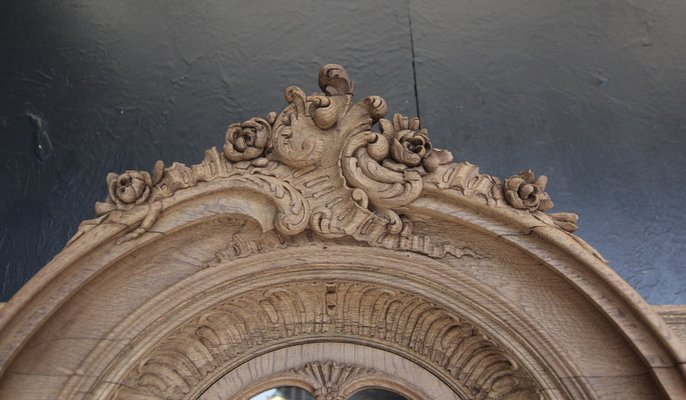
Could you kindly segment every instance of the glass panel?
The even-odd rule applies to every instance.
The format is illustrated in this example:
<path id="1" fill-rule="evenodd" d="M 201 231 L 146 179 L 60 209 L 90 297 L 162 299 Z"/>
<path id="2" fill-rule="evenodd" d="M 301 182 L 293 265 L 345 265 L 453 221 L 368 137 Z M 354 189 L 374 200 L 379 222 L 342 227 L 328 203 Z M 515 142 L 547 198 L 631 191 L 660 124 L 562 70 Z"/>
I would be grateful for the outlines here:
<path id="1" fill-rule="evenodd" d="M 348 400 L 407 400 L 405 397 L 398 394 L 397 393 L 382 389 L 364 389 L 364 390 L 357 392 L 348 398 Z"/>
<path id="2" fill-rule="evenodd" d="M 287 387 L 281 387 L 270 389 L 255 396 L 250 399 L 252 400 L 314 400 L 313 396 L 308 392 L 301 388 L 289 386 Z"/>

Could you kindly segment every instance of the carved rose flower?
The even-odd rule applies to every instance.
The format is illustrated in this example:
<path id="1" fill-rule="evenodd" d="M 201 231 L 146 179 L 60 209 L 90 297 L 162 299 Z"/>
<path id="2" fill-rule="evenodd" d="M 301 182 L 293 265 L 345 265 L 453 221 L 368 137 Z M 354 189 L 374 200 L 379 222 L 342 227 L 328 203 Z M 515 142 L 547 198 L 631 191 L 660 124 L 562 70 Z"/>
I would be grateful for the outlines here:
<path id="1" fill-rule="evenodd" d="M 96 203 L 96 214 L 101 215 L 116 209 L 121 210 L 128 210 L 137 205 L 144 203 L 149 199 L 153 184 L 149 173 L 144 171 L 127 171 L 121 174 L 110 173 L 107 177 L 108 191 L 109 196 L 105 203 Z"/>
<path id="2" fill-rule="evenodd" d="M 231 161 L 236 162 L 252 160 L 262 156 L 267 149 L 270 141 L 271 129 L 271 125 L 265 120 L 261 118 L 253 118 L 239 124 L 231 124 L 227 130 L 223 150 L 225 157 Z"/>
<path id="3" fill-rule="evenodd" d="M 428 138 L 427 131 L 424 129 L 420 131 L 404 130 L 396 133 L 391 143 L 390 152 L 392 158 L 396 161 L 404 164 L 410 167 L 414 167 L 419 166 L 431 151 L 431 144 Z"/>
<path id="4" fill-rule="evenodd" d="M 520 209 L 527 209 L 532 212 L 537 210 L 544 211 L 551 209 L 553 205 L 552 201 L 549 196 L 545 191 L 545 187 L 547 183 L 547 177 L 542 175 L 535 179 L 532 170 L 524 171 L 505 180 L 504 189 L 504 195 L 508 202 L 514 207 Z"/>
<path id="5" fill-rule="evenodd" d="M 387 120 L 384 119 L 380 120 L 380 126 L 382 133 L 388 141 L 390 148 L 389 156 L 391 160 L 410 168 L 423 166 L 425 170 L 430 172 L 436 169 L 442 161 L 437 154 L 433 151 L 431 143 L 426 129 L 420 129 L 420 123 L 418 118 L 414 118 L 410 119 L 399 114 L 395 114 L 392 124 Z"/>
<path id="6" fill-rule="evenodd" d="M 108 185 L 109 195 L 116 205 L 118 209 L 129 209 L 138 204 L 141 204 L 147 200 L 150 194 L 152 183 L 149 173 L 144 171 L 128 171 L 119 175 L 115 178 L 112 176 L 108 177 Z"/>
<path id="7" fill-rule="evenodd" d="M 318 388 L 315 392 L 315 400 L 344 400 L 342 396 L 339 393 L 339 388 L 336 386 L 326 386 Z"/>

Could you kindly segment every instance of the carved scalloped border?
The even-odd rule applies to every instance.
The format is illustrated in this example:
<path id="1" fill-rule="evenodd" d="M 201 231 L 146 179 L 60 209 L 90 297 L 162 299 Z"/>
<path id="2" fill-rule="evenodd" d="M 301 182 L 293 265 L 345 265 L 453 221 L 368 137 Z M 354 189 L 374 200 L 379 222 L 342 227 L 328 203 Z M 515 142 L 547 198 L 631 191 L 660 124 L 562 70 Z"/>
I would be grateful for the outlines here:
<path id="1" fill-rule="evenodd" d="M 416 295 L 399 290 L 366 283 L 348 282 L 311 282 L 307 284 L 291 284 L 257 291 L 226 300 L 184 323 L 162 340 L 138 361 L 135 367 L 129 370 L 114 398 L 182 398 L 194 392 L 221 371 L 236 363 L 246 354 L 283 343 L 319 338 L 334 337 L 339 340 L 359 341 L 398 349 L 441 371 L 453 384 L 465 399 L 508 399 L 527 394 L 534 396 L 542 391 L 534 380 L 506 350 L 468 321 Z"/>

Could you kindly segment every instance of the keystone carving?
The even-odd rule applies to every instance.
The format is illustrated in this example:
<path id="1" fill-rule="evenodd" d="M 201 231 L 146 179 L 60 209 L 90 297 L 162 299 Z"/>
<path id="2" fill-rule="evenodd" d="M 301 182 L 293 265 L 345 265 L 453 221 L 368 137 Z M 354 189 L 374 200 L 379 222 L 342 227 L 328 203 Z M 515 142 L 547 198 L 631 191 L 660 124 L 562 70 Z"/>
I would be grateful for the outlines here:
<path id="1" fill-rule="evenodd" d="M 270 113 L 264 118 L 254 118 L 228 126 L 222 153 L 214 148 L 207 151 L 201 163 L 190 167 L 177 163 L 167 166 L 158 160 L 152 173 L 136 171 L 107 175 L 109 193 L 105 202 L 96 204 L 97 219 L 84 222 L 72 241 L 98 223 L 115 222 L 129 226 L 129 232 L 118 241 L 135 239 L 152 228 L 162 211 L 162 200 L 178 192 L 220 178 L 227 188 L 261 194 L 271 200 L 279 210 L 273 225 L 279 234 L 287 236 L 297 235 L 307 229 L 326 238 L 350 237 L 373 246 L 416 252 L 438 258 L 450 254 L 458 257 L 470 254 L 449 244 L 436 244 L 428 237 L 414 233 L 412 223 L 401 210 L 426 193 L 443 192 L 479 200 L 493 207 L 510 207 L 514 212 L 533 213 L 543 222 L 570 232 L 576 229 L 577 217 L 569 213 L 544 215 L 553 203 L 545 191 L 546 177 L 535 178 L 530 170 L 501 182 L 498 178 L 478 173 L 478 167 L 465 162 L 455 163 L 450 152 L 433 148 L 427 129 L 421 128 L 419 119 L 396 114 L 390 119 L 384 119 L 388 109 L 385 100 L 377 96 L 370 96 L 358 102 L 353 101 L 353 83 L 340 65 L 324 65 L 319 74 L 319 85 L 322 92 L 307 96 L 302 89 L 292 86 L 285 90 L 286 107 L 279 113 Z M 134 214 L 137 208 L 147 211 Z"/>

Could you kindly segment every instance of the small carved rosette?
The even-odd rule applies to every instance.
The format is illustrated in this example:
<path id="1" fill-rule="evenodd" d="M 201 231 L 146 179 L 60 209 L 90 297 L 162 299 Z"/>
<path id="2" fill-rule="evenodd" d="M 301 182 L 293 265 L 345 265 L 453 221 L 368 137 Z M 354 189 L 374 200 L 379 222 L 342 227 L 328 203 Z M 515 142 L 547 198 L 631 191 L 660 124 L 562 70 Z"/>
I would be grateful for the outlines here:
<path id="1" fill-rule="evenodd" d="M 127 171 L 119 175 L 112 173 L 108 174 L 107 178 L 108 190 L 108 197 L 105 203 L 96 203 L 96 214 L 101 215 L 105 214 L 115 209 L 122 210 L 128 210 L 137 205 L 145 203 L 150 197 L 152 186 L 152 180 L 149 173 L 144 171 Z"/>
<path id="2" fill-rule="evenodd" d="M 505 180 L 504 195 L 508 202 L 515 208 L 528 210 L 531 212 L 538 211 L 547 211 L 553 207 L 553 203 L 549 196 L 545 191 L 547 181 L 547 177 L 542 175 L 535 179 L 532 170 L 527 170 L 520 173 Z"/>
<path id="3" fill-rule="evenodd" d="M 426 172 L 431 172 L 435 170 L 440 163 L 445 163 L 453 160 L 444 152 L 434 152 L 429 138 L 427 129 L 420 129 L 420 121 L 416 117 L 411 119 L 399 114 L 394 114 L 392 125 L 390 121 L 383 119 L 379 121 L 379 126 L 384 138 L 388 143 L 390 149 L 389 153 L 390 159 L 385 160 L 384 165 L 393 170 L 400 171 L 410 168 L 418 167 L 422 166 Z M 446 154 L 442 161 L 438 153 Z"/>
<path id="4" fill-rule="evenodd" d="M 253 118 L 238 124 L 231 124 L 227 130 L 223 150 L 225 157 L 232 162 L 250 161 L 254 164 L 261 165 L 265 165 L 267 160 L 263 157 L 270 149 L 271 141 L 272 125 L 274 114 L 270 114 L 268 118 L 271 122 L 261 118 Z M 258 159 L 262 161 L 254 162 Z"/>

